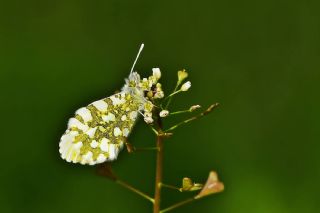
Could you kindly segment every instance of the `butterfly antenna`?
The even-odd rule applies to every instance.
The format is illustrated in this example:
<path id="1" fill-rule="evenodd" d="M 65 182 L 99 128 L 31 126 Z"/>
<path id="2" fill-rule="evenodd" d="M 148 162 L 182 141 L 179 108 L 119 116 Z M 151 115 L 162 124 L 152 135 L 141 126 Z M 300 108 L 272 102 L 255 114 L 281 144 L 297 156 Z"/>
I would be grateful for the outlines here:
<path id="1" fill-rule="evenodd" d="M 132 73 L 136 63 L 139 57 L 139 56 L 143 49 L 144 48 L 144 44 L 142 43 L 140 47 L 139 51 L 133 64 L 131 69 L 130 74 Z"/>

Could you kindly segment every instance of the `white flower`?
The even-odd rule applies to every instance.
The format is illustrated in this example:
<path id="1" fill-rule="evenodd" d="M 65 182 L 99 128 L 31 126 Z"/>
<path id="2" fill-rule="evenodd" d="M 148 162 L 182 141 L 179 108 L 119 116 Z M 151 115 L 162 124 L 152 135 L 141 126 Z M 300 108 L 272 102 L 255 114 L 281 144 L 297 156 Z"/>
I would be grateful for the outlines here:
<path id="1" fill-rule="evenodd" d="M 201 107 L 200 105 L 194 105 L 190 107 L 189 111 L 192 112 L 198 109 L 198 108 L 202 108 Z"/>
<path id="2" fill-rule="evenodd" d="M 145 101 L 144 107 L 144 111 L 147 112 L 152 112 L 153 106 L 152 102 L 151 101 L 147 101 L 146 103 Z"/>
<path id="3" fill-rule="evenodd" d="M 164 97 L 164 92 L 163 92 L 161 87 L 162 87 L 160 83 L 157 83 L 156 86 L 156 93 L 154 94 L 154 98 L 158 98 L 159 99 Z"/>
<path id="4" fill-rule="evenodd" d="M 150 75 L 148 79 L 149 83 L 149 88 L 150 88 L 155 84 L 156 84 L 158 79 L 153 75 L 151 77 Z"/>
<path id="5" fill-rule="evenodd" d="M 153 85 L 150 86 L 150 84 L 147 78 L 143 78 L 142 81 L 140 81 L 139 85 L 142 89 L 147 90 Z"/>
<path id="6" fill-rule="evenodd" d="M 157 91 L 154 96 L 154 98 L 159 99 L 163 98 L 164 96 L 164 92 L 162 91 Z"/>
<path id="7" fill-rule="evenodd" d="M 146 116 L 145 118 L 144 116 L 144 121 L 148 124 L 150 124 L 154 122 L 153 118 L 151 117 Z"/>
<path id="8" fill-rule="evenodd" d="M 169 115 L 169 111 L 167 110 L 163 110 L 159 113 L 160 117 L 165 117 Z"/>
<path id="9" fill-rule="evenodd" d="M 161 78 L 161 72 L 159 68 L 153 68 L 152 71 L 153 71 L 153 75 L 157 80 Z"/>
<path id="10" fill-rule="evenodd" d="M 190 86 L 191 88 L 191 83 L 192 82 L 188 81 L 181 86 L 181 91 L 185 91 L 189 90 Z"/>
<path id="11" fill-rule="evenodd" d="M 152 117 L 152 113 L 150 112 L 146 112 L 148 111 L 144 112 L 144 117 Z"/>

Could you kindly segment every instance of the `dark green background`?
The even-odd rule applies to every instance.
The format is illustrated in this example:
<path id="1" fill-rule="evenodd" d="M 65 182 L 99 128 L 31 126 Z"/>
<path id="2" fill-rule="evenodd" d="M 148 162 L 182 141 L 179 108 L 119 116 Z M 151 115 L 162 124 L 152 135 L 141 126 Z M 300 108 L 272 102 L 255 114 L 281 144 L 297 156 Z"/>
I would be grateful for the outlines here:
<path id="1" fill-rule="evenodd" d="M 233 213 L 284 213 L 319 212 L 320 147 L 319 142 L 320 18 L 318 1 L 282 1 L 276 0 L 252 1 L 141 1 L 76 1 L 52 1 L 30 0 L 26 1 L 0 1 L 0 49 L 1 129 L 0 212 L 151 212 L 151 204 L 117 185 L 94 174 L 92 167 L 69 164 L 61 159 L 58 152 L 58 144 L 67 122 L 76 109 L 100 98 L 110 95 L 122 86 L 141 42 L 145 43 L 145 49 L 136 67 L 143 76 L 150 75 L 152 67 L 160 67 L 163 73 L 162 81 L 166 91 L 172 89 L 175 83 L 177 70 L 184 68 L 189 71 L 193 89 L 176 98 L 173 103 L 174 108 L 182 109 L 193 104 L 209 105 L 214 102 L 220 102 L 222 106 L 209 116 L 182 128 L 165 144 L 165 182 L 179 185 L 181 177 L 188 176 L 198 181 L 205 181 L 209 170 L 216 170 L 227 187 L 224 193 L 204 199 L 174 212 Z M 153 193 L 154 163 L 154 153 L 128 154 L 123 150 L 113 168 L 126 180 L 149 193 Z M 139 147 L 154 144 L 154 137 L 144 123 L 139 121 L 130 138 L 131 142 Z M 163 203 L 165 207 L 186 196 L 165 190 Z M 181 120 L 183 116 L 168 122 Z"/>

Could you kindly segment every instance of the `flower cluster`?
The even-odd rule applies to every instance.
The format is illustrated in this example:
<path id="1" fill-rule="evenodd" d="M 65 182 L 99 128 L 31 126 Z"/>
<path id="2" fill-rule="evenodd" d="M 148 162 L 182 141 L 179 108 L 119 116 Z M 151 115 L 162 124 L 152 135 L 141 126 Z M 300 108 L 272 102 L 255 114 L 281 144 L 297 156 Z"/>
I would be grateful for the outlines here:
<path id="1" fill-rule="evenodd" d="M 152 68 L 153 74 L 147 78 L 143 78 L 141 81 L 140 79 L 138 85 L 144 92 L 144 96 L 147 100 L 144 102 L 143 113 L 144 121 L 149 124 L 152 124 L 154 121 L 153 114 L 155 111 L 159 112 L 159 116 L 163 118 L 163 117 L 167 117 L 170 113 L 168 109 L 167 109 L 171 100 L 172 96 L 178 93 L 188 91 L 192 85 L 190 81 L 185 82 L 186 78 L 188 77 L 188 73 L 184 70 L 178 71 L 177 76 L 177 82 L 175 90 L 164 99 L 164 94 L 161 83 L 158 82 L 161 77 L 161 72 L 159 68 Z M 191 112 L 201 107 L 199 105 L 195 105 L 190 107 L 187 111 Z M 158 99 L 163 99 L 162 103 L 158 106 L 159 102 Z M 161 110 L 153 110 L 156 108 Z M 167 107 L 163 107 L 164 104 Z"/>
<path id="2" fill-rule="evenodd" d="M 140 81 L 138 86 L 144 91 L 145 95 L 146 98 L 152 101 L 155 99 L 160 99 L 164 97 L 164 93 L 162 90 L 162 86 L 158 81 L 161 77 L 161 72 L 159 68 L 153 68 L 153 75 L 149 76 L 148 78 L 144 78 Z"/>
<path id="3" fill-rule="evenodd" d="M 154 108 L 156 99 L 162 99 L 164 96 L 164 92 L 163 92 L 161 83 L 158 82 L 161 77 L 161 72 L 159 68 L 152 68 L 153 74 L 147 78 L 144 78 L 140 81 L 139 86 L 143 91 L 145 96 L 146 100 L 144 103 L 143 109 L 144 113 L 143 112 L 144 121 L 149 124 L 153 123 L 154 121 L 153 117 L 152 116 L 152 112 Z"/>
<path id="4" fill-rule="evenodd" d="M 188 77 L 188 73 L 184 69 L 177 72 L 177 81 L 175 89 L 172 93 L 165 97 L 162 87 L 161 83 L 159 83 L 161 76 L 161 72 L 159 68 L 152 68 L 152 74 L 147 78 L 143 78 L 141 79 L 139 74 L 135 72 L 132 73 L 127 80 L 123 90 L 128 91 L 136 97 L 140 98 L 139 103 L 141 103 L 141 107 L 138 111 L 143 115 L 145 123 L 152 124 L 154 121 L 154 113 L 159 113 L 158 116 L 162 118 L 166 117 L 171 114 L 176 114 L 184 112 L 192 112 L 196 110 L 201 107 L 199 105 L 195 105 L 191 106 L 188 110 L 179 111 L 179 112 L 170 113 L 168 109 L 170 103 L 173 96 L 181 92 L 188 91 L 191 87 L 191 81 L 185 81 Z"/>

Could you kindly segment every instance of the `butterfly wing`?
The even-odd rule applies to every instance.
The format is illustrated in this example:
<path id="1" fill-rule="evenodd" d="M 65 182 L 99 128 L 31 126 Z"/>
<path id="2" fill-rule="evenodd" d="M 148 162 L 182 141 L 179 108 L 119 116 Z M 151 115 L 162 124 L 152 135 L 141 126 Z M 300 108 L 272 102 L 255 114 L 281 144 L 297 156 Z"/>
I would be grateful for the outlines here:
<path id="1" fill-rule="evenodd" d="M 61 138 L 59 146 L 59 151 L 62 158 L 69 162 L 93 165 L 107 161 L 112 161 L 116 159 L 120 150 L 121 150 L 136 120 L 138 114 L 139 104 L 135 102 L 131 95 L 125 92 L 121 92 L 112 96 L 94 102 L 85 107 L 81 108 L 77 110 L 74 117 L 69 120 L 68 128 Z"/>

